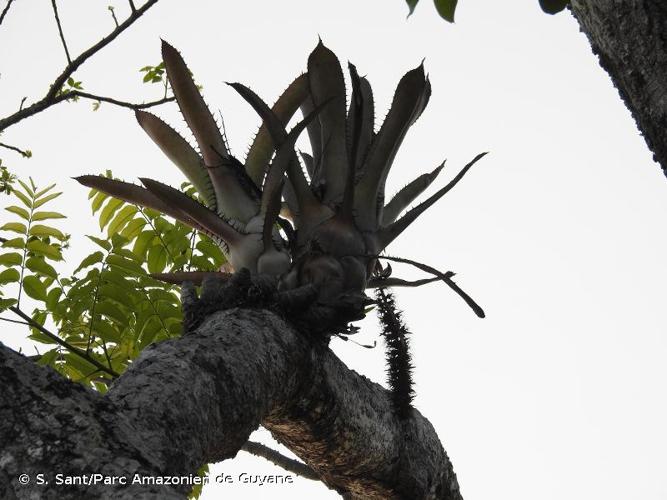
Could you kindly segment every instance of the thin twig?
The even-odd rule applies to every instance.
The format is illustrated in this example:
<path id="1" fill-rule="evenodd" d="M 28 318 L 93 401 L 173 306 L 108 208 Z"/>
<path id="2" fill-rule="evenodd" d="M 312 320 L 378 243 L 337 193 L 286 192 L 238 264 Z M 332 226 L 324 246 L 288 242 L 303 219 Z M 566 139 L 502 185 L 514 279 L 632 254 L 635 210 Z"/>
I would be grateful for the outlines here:
<path id="1" fill-rule="evenodd" d="M 109 6 L 108 9 L 111 13 L 112 17 L 116 27 L 120 26 L 119 25 L 117 18 L 115 14 L 115 8 L 114 10 L 113 6 Z"/>
<path id="2" fill-rule="evenodd" d="M 32 154 L 26 150 L 26 151 L 20 149 L 20 148 L 6 144 L 2 143 L 0 143 L 0 147 L 2 147 L 16 152 L 20 154 L 25 158 L 28 158 L 32 156 Z"/>
<path id="3" fill-rule="evenodd" d="M 108 97 L 95 95 L 90 93 L 77 90 L 66 92 L 65 99 L 70 99 L 74 97 L 78 97 L 92 100 L 105 102 L 134 110 L 138 110 L 145 109 L 170 102 L 175 101 L 175 96 L 164 98 L 158 100 L 140 104 L 127 102 Z"/>
<path id="4" fill-rule="evenodd" d="M 10 306 L 9 310 L 10 310 L 27 322 L 31 327 L 35 328 L 48 337 L 69 351 L 85 360 L 94 366 L 99 370 L 108 374 L 115 378 L 116 378 L 120 375 L 111 368 L 105 366 L 81 350 L 62 339 L 57 335 L 51 332 L 35 321 L 21 310 L 14 306 Z"/>
<path id="5" fill-rule="evenodd" d="M 451 279 L 456 274 L 450 271 L 443 273 L 432 267 L 409 259 L 380 255 L 374 256 L 366 256 L 392 261 L 409 264 L 414 266 L 423 271 L 438 277 L 443 281 L 468 304 L 478 317 L 484 318 L 485 314 L 482 308 L 466 293 Z"/>
<path id="6" fill-rule="evenodd" d="M 0 321 L 3 321 L 17 324 L 21 324 L 30 326 L 30 324 L 24 321 L 9 319 L 11 318 L 6 318 L 0 317 Z"/>
<path id="7" fill-rule="evenodd" d="M 129 0 L 129 4 L 132 12 L 134 12 L 136 11 L 136 7 L 133 1 L 134 0 Z"/>
<path id="8" fill-rule="evenodd" d="M 13 1 L 14 0 L 8 0 L 8 2 L 4 9 L 0 15 L 0 25 L 1 25 L 7 13 L 8 12 Z"/>
<path id="9" fill-rule="evenodd" d="M 97 42 L 79 55 L 68 64 L 59 76 L 58 75 L 52 83 L 49 90 L 46 95 L 26 108 L 22 108 L 17 112 L 0 120 L 0 131 L 9 127 L 28 117 L 32 116 L 72 96 L 72 93 L 58 94 L 67 80 L 81 65 L 111 42 L 130 26 L 159 0 L 148 0 L 144 5 L 132 12 L 130 16 L 108 35 Z"/>
<path id="10" fill-rule="evenodd" d="M 27 98 L 25 95 L 21 100 L 19 108 L 19 111 L 23 109 L 23 106 Z"/>
<path id="11" fill-rule="evenodd" d="M 65 40 L 64 35 L 59 17 L 56 0 L 51 1 L 54 13 L 55 18 L 59 33 L 60 38 L 67 58 L 68 64 L 72 65 L 72 62 L 67 45 Z"/>
<path id="12" fill-rule="evenodd" d="M 320 479 L 313 469 L 303 463 L 285 456 L 273 449 L 258 442 L 248 441 L 243 445 L 241 449 L 253 455 L 261 457 L 286 470 L 304 478 L 312 480 L 319 481 Z"/>

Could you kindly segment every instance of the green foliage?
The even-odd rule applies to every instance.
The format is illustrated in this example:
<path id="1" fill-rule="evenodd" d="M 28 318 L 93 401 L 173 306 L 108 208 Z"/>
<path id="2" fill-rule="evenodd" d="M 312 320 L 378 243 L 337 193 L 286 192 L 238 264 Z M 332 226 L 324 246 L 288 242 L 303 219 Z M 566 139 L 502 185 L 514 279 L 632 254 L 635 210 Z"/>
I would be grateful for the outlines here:
<path id="1" fill-rule="evenodd" d="M 457 4 L 457 0 L 433 0 L 437 11 L 441 17 L 451 23 L 455 22 L 454 21 L 454 16 Z M 413 13 L 419 1 L 420 0 L 405 0 L 408 5 L 409 9 L 409 16 Z"/>
<path id="2" fill-rule="evenodd" d="M 144 83 L 159 83 L 164 81 L 165 77 L 165 67 L 164 62 L 161 61 L 158 65 L 153 66 L 149 65 L 143 67 L 138 71 L 145 73 L 143 80 Z"/>
<path id="3" fill-rule="evenodd" d="M 74 354 L 34 327 L 30 327 L 30 338 L 51 348 L 40 357 L 40 364 L 51 366 L 69 378 L 105 392 L 107 375 L 89 361 L 95 360 L 116 373 L 122 373 L 148 344 L 180 335 L 182 319 L 180 300 L 176 288 L 151 278 L 150 273 L 190 270 L 217 270 L 225 261 L 218 247 L 208 237 L 196 234 L 192 229 L 153 210 L 137 207 L 94 190 L 89 195 L 92 211 L 98 217 L 101 236 L 87 236 L 94 248 L 68 275 L 63 272 L 64 261 L 63 252 L 68 248 L 69 236 L 55 225 L 65 216 L 49 208 L 61 193 L 53 191 L 54 185 L 41 190 L 30 180 L 28 184 L 17 179 L 18 186 L 11 192 L 10 204 L 4 209 L 15 217 L 0 227 L 5 237 L 0 250 L 0 311 L 22 304 L 29 297 L 36 305 L 30 316 L 36 324 L 44 325 L 71 346 L 86 352 L 89 360 Z M 182 188 L 191 195 L 195 195 L 193 188 L 185 183 Z"/>
<path id="4" fill-rule="evenodd" d="M 9 171 L 7 167 L 2 165 L 2 159 L 0 159 L 0 193 L 10 194 L 12 191 L 12 187 L 17 177 Z"/>
<path id="5" fill-rule="evenodd" d="M 452 23 L 454 22 L 454 17 L 457 4 L 457 0 L 434 0 L 435 7 L 440 17 Z M 555 14 L 565 9 L 570 2 L 570 0 L 539 0 L 540 6 L 545 13 L 551 14 Z M 409 8 L 409 16 L 413 13 L 419 1 L 420 0 L 405 0 Z"/>
<path id="6" fill-rule="evenodd" d="M 76 81 L 73 77 L 69 77 L 66 82 L 57 94 L 58 96 L 69 93 L 73 91 L 79 90 L 83 90 L 82 81 Z M 75 102 L 79 100 L 79 96 L 74 96 L 69 100 Z"/>

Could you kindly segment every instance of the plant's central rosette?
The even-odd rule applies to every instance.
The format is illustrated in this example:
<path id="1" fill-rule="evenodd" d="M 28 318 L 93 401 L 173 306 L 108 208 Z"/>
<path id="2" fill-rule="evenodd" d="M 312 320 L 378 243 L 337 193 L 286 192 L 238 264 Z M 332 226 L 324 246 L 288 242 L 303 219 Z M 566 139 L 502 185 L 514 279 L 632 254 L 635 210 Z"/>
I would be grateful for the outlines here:
<path id="1" fill-rule="evenodd" d="M 158 181 L 142 178 L 143 187 L 99 176 L 79 176 L 81 183 L 132 203 L 156 209 L 213 237 L 220 244 L 234 270 L 247 269 L 253 275 L 273 278 L 279 290 L 286 291 L 309 287 L 320 304 L 353 303 L 363 311 L 364 290 L 372 284 L 378 256 L 416 218 L 451 188 L 482 154 L 465 167 L 452 182 L 399 218 L 400 214 L 425 190 L 440 172 L 441 167 L 412 181 L 385 204 L 385 181 L 396 154 L 410 126 L 418 119 L 428 102 L 431 90 L 422 65 L 406 73 L 398 84 L 390 110 L 377 133 L 374 126 L 374 103 L 370 83 L 349 64 L 352 91 L 348 109 L 342 68 L 336 56 L 320 42 L 308 58 L 308 71 L 294 80 L 271 108 L 247 87 L 237 83 L 230 84 L 264 120 L 243 164 L 230 153 L 224 136 L 196 86 L 179 52 L 163 41 L 162 52 L 168 78 L 181 111 L 198 145 L 198 151 L 160 118 L 145 112 L 137 111 L 138 122 L 156 144 L 179 167 L 198 192 L 198 200 Z M 307 128 L 312 154 L 294 151 L 297 138 Z M 203 273 L 176 273 L 162 278 L 174 281 L 200 281 Z M 285 127 L 299 108 L 304 113 L 304 119 L 287 132 Z"/>

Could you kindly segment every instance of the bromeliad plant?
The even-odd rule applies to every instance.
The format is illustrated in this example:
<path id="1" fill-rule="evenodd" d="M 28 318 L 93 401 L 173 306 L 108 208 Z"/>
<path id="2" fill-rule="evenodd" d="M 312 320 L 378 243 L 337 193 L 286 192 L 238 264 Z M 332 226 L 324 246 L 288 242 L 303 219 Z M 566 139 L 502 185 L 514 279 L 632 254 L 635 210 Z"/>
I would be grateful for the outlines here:
<path id="1" fill-rule="evenodd" d="M 308 58 L 308 72 L 295 79 L 271 108 L 246 86 L 235 82 L 230 84 L 264 120 L 243 163 L 231 155 L 224 136 L 198 90 L 183 59 L 173 47 L 163 41 L 162 54 L 167 76 L 181 111 L 196 140 L 198 151 L 159 117 L 137 110 L 137 121 L 162 151 L 178 166 L 198 192 L 198 200 L 158 181 L 141 177 L 143 187 L 99 176 L 86 175 L 76 179 L 81 183 L 131 203 L 158 210 L 210 236 L 221 246 L 233 270 L 247 269 L 250 274 L 273 282 L 278 290 L 307 298 L 308 305 L 329 308 L 327 334 L 339 332 L 341 325 L 361 316 L 368 301 L 363 291 L 370 287 L 415 284 L 387 276 L 377 261 L 381 254 L 413 221 L 451 189 L 483 154 L 478 155 L 449 183 L 425 201 L 398 217 L 435 179 L 443 166 L 418 177 L 385 203 L 385 183 L 396 154 L 409 128 L 415 123 L 427 105 L 432 90 L 422 65 L 406 73 L 398 84 L 390 110 L 376 133 L 373 96 L 369 82 L 349 64 L 352 91 L 350 107 L 346 106 L 346 91 L 342 69 L 336 56 L 320 42 Z M 163 274 L 158 277 L 169 282 L 200 281 L 212 273 L 192 272 Z M 298 136 L 307 129 L 313 154 L 300 153 L 308 175 L 302 170 L 295 148 Z M 451 276 L 421 265 L 447 283 L 482 315 L 480 308 L 451 281 Z M 288 132 L 284 129 L 299 108 L 305 117 Z"/>

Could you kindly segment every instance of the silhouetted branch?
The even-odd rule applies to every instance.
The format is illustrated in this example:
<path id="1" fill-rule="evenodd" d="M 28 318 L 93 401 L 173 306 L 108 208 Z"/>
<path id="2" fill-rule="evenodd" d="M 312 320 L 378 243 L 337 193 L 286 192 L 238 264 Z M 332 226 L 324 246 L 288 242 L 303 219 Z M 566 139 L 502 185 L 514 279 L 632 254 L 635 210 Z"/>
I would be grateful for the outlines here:
<path id="1" fill-rule="evenodd" d="M 243 445 L 241 449 L 253 455 L 261 457 L 286 470 L 304 478 L 317 481 L 320 480 L 317 474 L 309 467 L 303 463 L 285 456 L 273 449 L 258 442 L 248 441 Z"/>
<path id="2" fill-rule="evenodd" d="M 127 102 L 104 96 L 100 96 L 86 92 L 75 90 L 67 93 L 65 99 L 70 99 L 74 97 L 79 97 L 92 100 L 106 102 L 118 106 L 136 110 L 146 109 L 152 107 L 174 101 L 174 97 L 163 98 L 158 100 L 140 104 Z"/>
<path id="3" fill-rule="evenodd" d="M 31 152 L 27 150 L 21 150 L 20 148 L 6 144 L 2 143 L 0 143 L 0 147 L 2 147 L 16 152 L 20 154 L 25 158 L 28 158 L 32 156 Z"/>
<path id="4" fill-rule="evenodd" d="M 52 83 L 49 90 L 46 95 L 29 106 L 21 109 L 15 113 L 0 120 L 0 131 L 48 108 L 53 105 L 68 99 L 74 96 L 75 92 L 61 93 L 61 89 L 67 80 L 76 70 L 92 56 L 98 52 L 115 39 L 128 28 L 146 12 L 151 7 L 159 0 L 148 0 L 144 5 L 132 12 L 130 16 L 109 34 L 87 49 L 69 63 L 62 72 Z M 127 107 L 134 109 L 143 109 L 133 105 L 129 105 L 125 103 Z M 82 97 L 92 98 L 90 94 L 78 94 Z M 111 102 L 109 98 L 105 98 L 107 102 Z"/>
<path id="5" fill-rule="evenodd" d="M 1 25 L 7 13 L 8 12 L 13 1 L 14 0 L 8 0 L 8 2 L 7 4 L 0 15 L 0 25 Z"/>
<path id="6" fill-rule="evenodd" d="M 120 375 L 110 367 L 106 367 L 80 349 L 70 344 L 55 334 L 51 332 L 43 326 L 34 320 L 20 309 L 14 306 L 10 306 L 9 309 L 24 320 L 31 327 L 35 328 L 58 344 L 65 348 L 70 352 L 80 357 L 97 368 L 98 370 L 108 374 L 114 378 L 116 378 Z"/>
<path id="7" fill-rule="evenodd" d="M 118 20 L 115 14 L 115 10 L 113 6 L 108 6 L 108 9 L 110 12 L 116 27 L 120 26 L 119 25 Z"/>
<path id="8" fill-rule="evenodd" d="M 52 5 L 56 22 L 58 29 L 60 38 L 67 58 L 68 64 L 72 64 L 72 62 L 67 45 L 65 40 L 64 35 L 58 13 L 57 5 L 55 0 L 51 0 Z"/>

